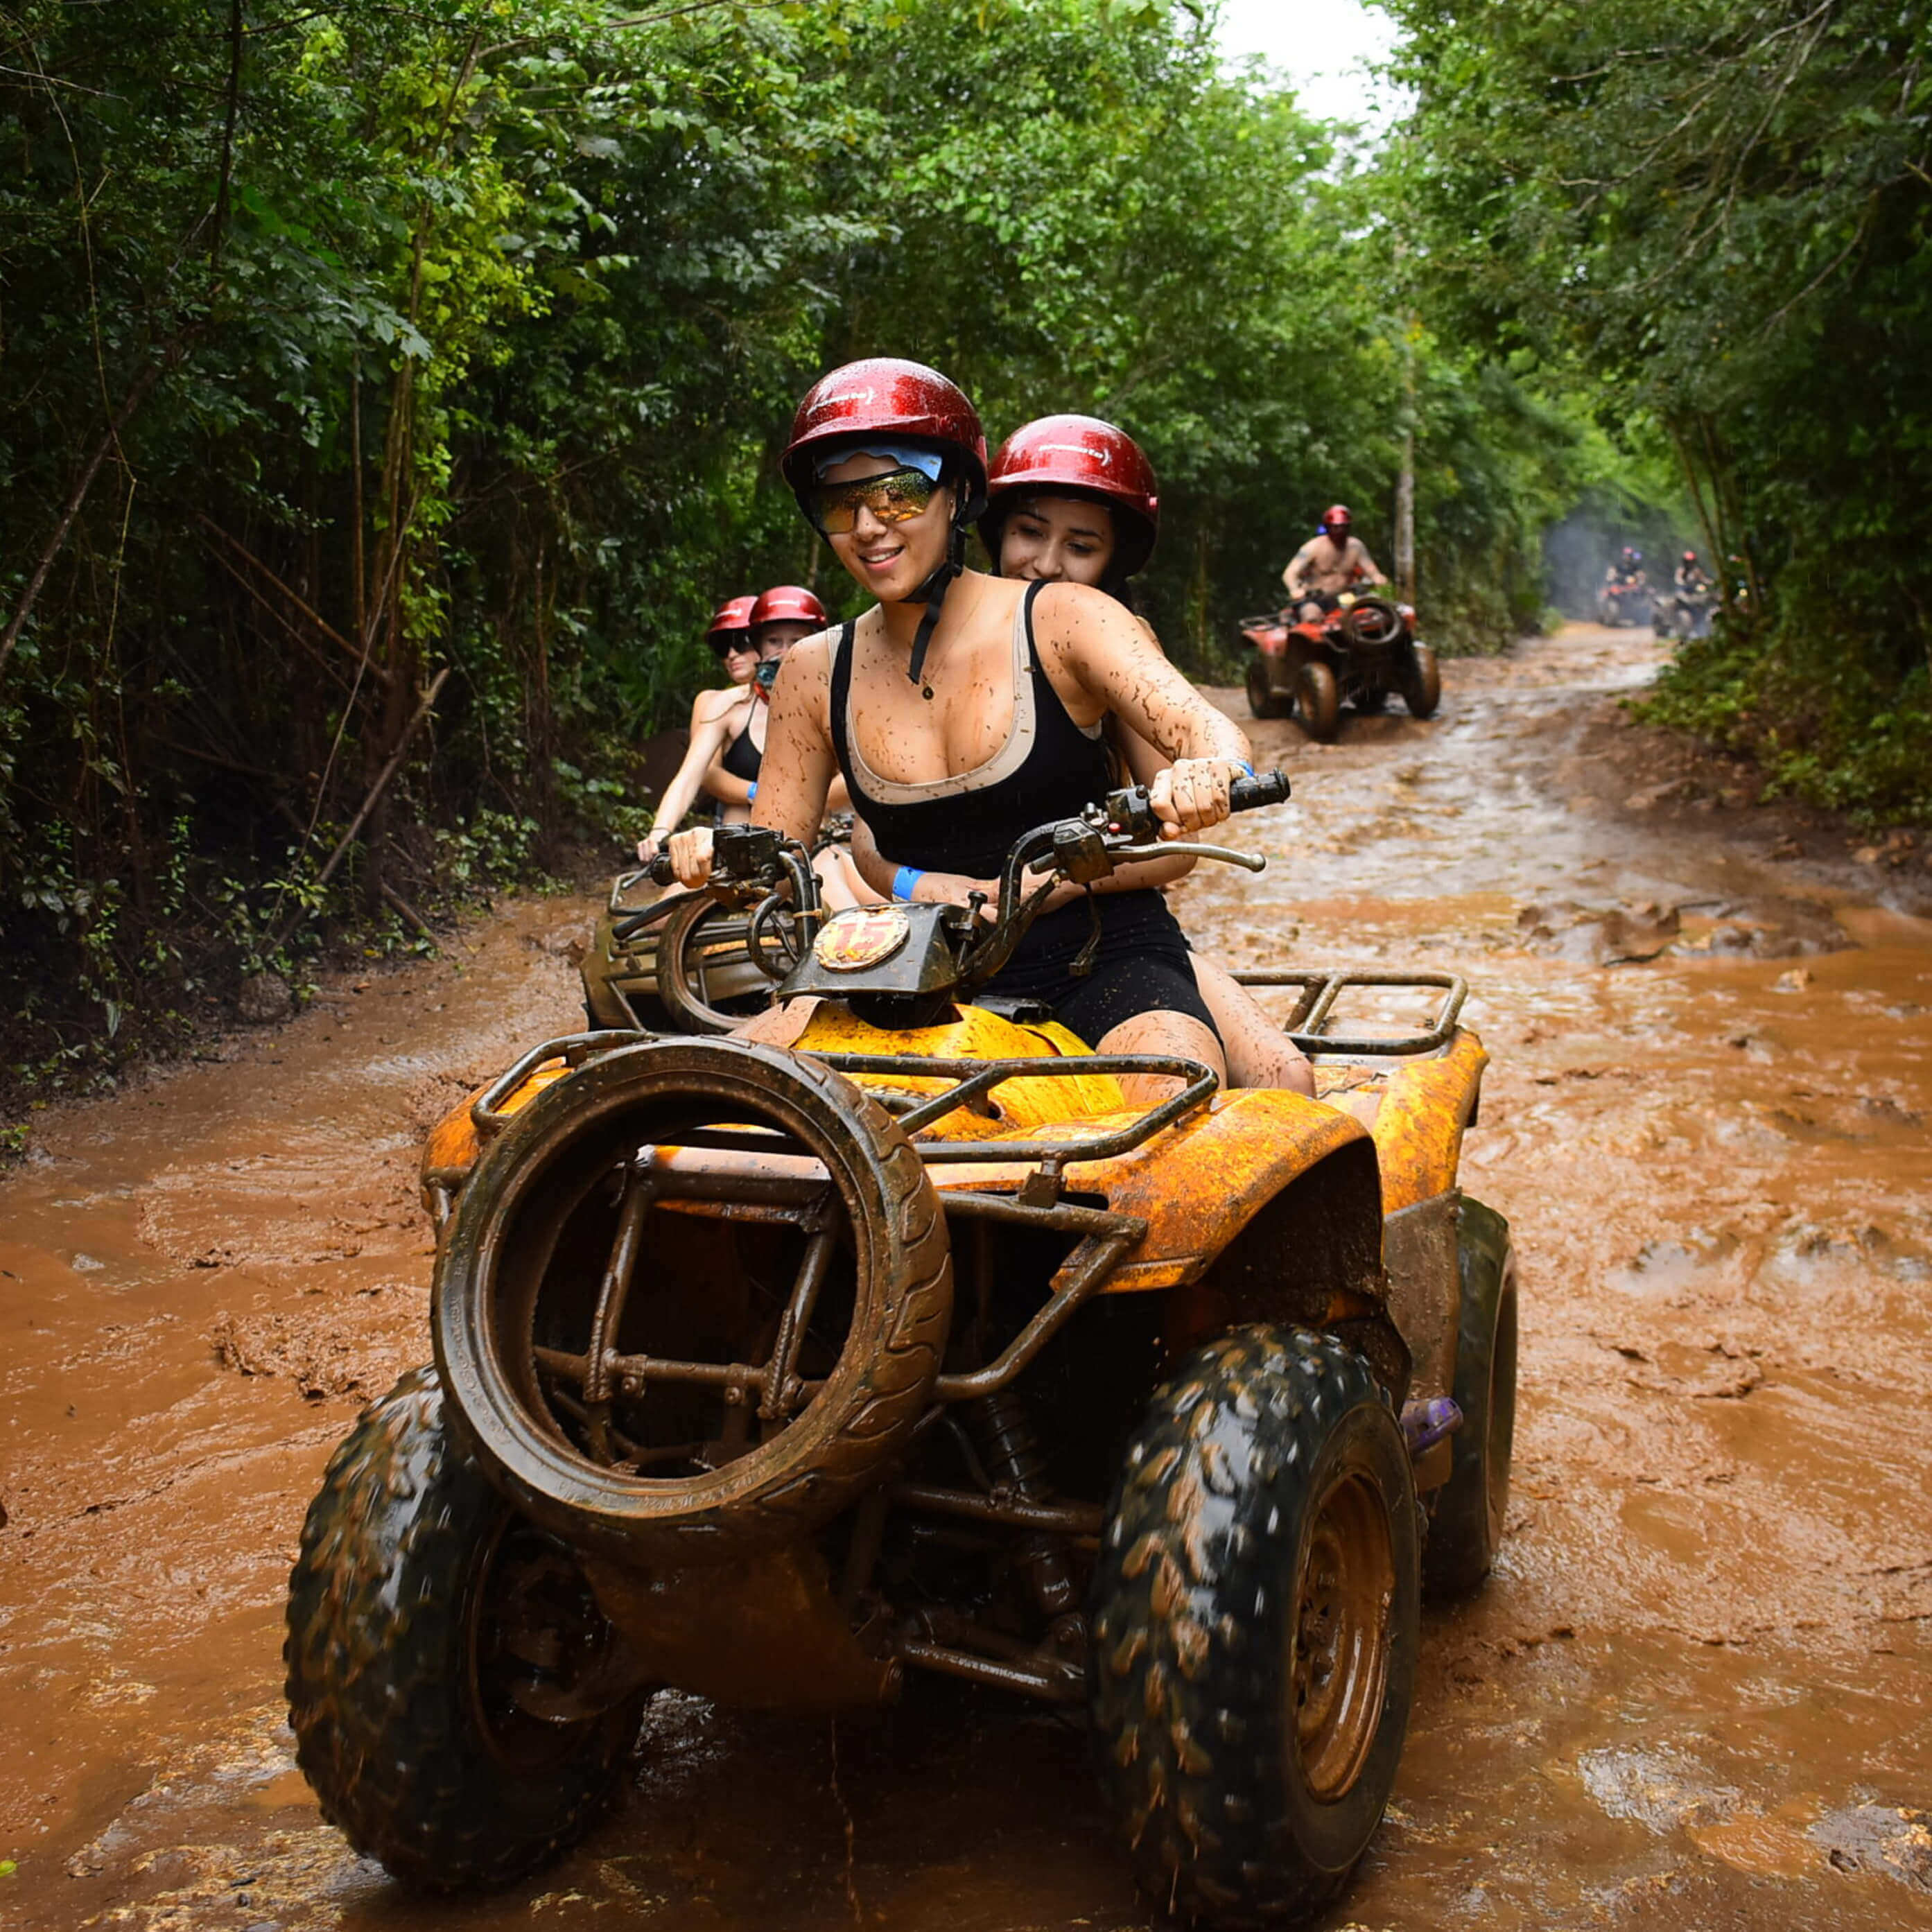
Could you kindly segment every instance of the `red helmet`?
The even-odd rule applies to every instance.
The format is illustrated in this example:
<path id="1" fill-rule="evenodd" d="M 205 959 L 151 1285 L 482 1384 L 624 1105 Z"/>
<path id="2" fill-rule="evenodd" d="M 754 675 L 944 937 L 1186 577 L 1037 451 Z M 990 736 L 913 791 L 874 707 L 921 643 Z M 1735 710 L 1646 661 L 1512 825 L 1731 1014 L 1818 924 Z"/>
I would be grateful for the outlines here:
<path id="1" fill-rule="evenodd" d="M 1687 550 L 1682 555 L 1682 561 L 1687 564 L 1695 564 L 1697 560 L 1697 554 L 1693 550 Z"/>
<path id="2" fill-rule="evenodd" d="M 862 359 L 836 369 L 814 384 L 797 408 L 781 465 L 782 473 L 796 494 L 801 495 L 812 484 L 814 460 L 831 446 L 873 435 L 937 446 L 961 465 L 967 483 L 958 514 L 962 521 L 977 514 L 985 502 L 987 448 L 980 418 L 969 400 L 955 383 L 928 365 L 903 358 L 881 357 Z"/>
<path id="3" fill-rule="evenodd" d="M 1117 574 L 1129 576 L 1144 566 L 1158 535 L 1158 497 L 1154 472 L 1145 454 L 1131 436 L 1110 424 L 1083 414 L 1060 414 L 1037 419 L 1018 430 L 1003 444 L 992 462 L 981 530 L 995 558 L 1004 520 L 1022 494 L 1062 491 L 1102 499 L 1117 514 Z"/>
<path id="4" fill-rule="evenodd" d="M 1347 506 L 1338 503 L 1330 506 L 1324 512 L 1321 520 L 1322 527 L 1331 533 L 1336 530 L 1346 530 L 1352 527 L 1352 515 Z"/>
<path id="5" fill-rule="evenodd" d="M 827 613 L 821 602 L 810 590 L 796 585 L 783 585 L 768 589 L 757 598 L 750 611 L 749 625 L 754 634 L 767 624 L 778 622 L 806 622 L 820 627 L 828 622 Z"/>
<path id="6" fill-rule="evenodd" d="M 753 622 L 753 614 L 757 599 L 747 595 L 731 598 L 720 605 L 711 620 L 705 633 L 706 644 L 721 655 L 739 639 L 748 638 Z"/>

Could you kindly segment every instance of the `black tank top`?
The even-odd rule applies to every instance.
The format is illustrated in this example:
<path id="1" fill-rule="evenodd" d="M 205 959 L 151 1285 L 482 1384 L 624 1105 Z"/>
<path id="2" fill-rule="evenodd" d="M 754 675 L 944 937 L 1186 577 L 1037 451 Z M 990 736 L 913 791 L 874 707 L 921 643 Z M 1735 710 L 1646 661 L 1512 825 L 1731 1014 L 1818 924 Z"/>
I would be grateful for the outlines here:
<path id="1" fill-rule="evenodd" d="M 1014 842 L 1024 832 L 1101 799 L 1113 781 L 1112 762 L 1104 735 L 1085 732 L 1072 721 L 1041 665 L 1034 640 L 1033 606 L 1043 584 L 1030 584 L 1016 612 L 1013 640 L 1014 712 L 1012 730 L 1001 749 L 973 772 L 932 782 L 906 785 L 883 780 L 866 766 L 852 740 L 848 717 L 855 625 L 843 626 L 835 646 L 830 691 L 830 722 L 834 748 L 856 813 L 869 826 L 880 850 L 898 864 L 985 878 L 997 875 Z"/>
<path id="2" fill-rule="evenodd" d="M 762 754 L 751 736 L 750 722 L 754 712 L 748 714 L 746 724 L 728 747 L 719 761 L 722 770 L 750 784 L 758 781 L 761 767 Z M 754 706 L 761 700 L 753 699 Z"/>

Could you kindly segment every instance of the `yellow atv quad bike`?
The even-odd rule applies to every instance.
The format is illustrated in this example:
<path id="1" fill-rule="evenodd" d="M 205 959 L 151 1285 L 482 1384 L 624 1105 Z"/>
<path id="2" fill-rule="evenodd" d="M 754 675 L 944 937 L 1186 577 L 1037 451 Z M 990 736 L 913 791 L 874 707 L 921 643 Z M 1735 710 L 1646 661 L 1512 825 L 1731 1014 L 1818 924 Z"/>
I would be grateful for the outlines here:
<path id="1" fill-rule="evenodd" d="M 974 907 L 894 904 L 824 916 L 803 849 L 760 827 L 720 832 L 712 887 L 786 997 L 820 999 L 795 1047 L 608 1031 L 538 1046 L 433 1134 L 424 1182 L 441 1229 L 432 1303 L 435 1365 L 407 1375 L 343 1442 L 308 1516 L 288 1605 L 288 1694 L 300 1760 L 328 1818 L 402 1880 L 446 1891 L 509 1881 L 580 1835 L 620 1785 L 646 1697 L 668 1685 L 738 1706 L 826 1712 L 890 1702 L 911 1672 L 938 1673 L 1088 1714 L 1099 1773 L 1149 1896 L 1208 1926 L 1293 1924 L 1340 1894 L 1384 1814 L 1409 1718 L 1424 1582 L 1466 1590 L 1487 1572 L 1503 1527 L 1514 1411 L 1516 1292 L 1506 1224 L 1456 1186 L 1486 1056 L 1457 1019 L 1460 980 L 1379 976 L 1431 990 L 1433 1023 L 1405 1039 L 1342 1037 L 1332 1021 L 1352 976 L 1284 971 L 1258 976 L 1301 988 L 1293 1026 L 1334 1101 L 1217 1087 L 1189 1059 L 1095 1054 L 1040 1010 L 974 1004 L 1042 902 L 1020 886 L 1028 867 L 1084 884 L 1151 852 L 1146 794 L 1126 790 L 1015 846 L 993 922 Z M 1235 786 L 1238 808 L 1286 797 L 1271 774 Z M 1166 1098 L 1129 1105 L 1127 1076 L 1163 1076 Z"/>

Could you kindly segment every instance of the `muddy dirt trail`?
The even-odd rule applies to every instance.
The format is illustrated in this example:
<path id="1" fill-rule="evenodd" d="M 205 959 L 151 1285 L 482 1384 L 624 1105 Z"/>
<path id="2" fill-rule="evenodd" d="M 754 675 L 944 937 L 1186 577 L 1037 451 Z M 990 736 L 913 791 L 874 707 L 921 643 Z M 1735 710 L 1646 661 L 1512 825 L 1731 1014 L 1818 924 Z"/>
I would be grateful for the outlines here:
<path id="1" fill-rule="evenodd" d="M 1298 801 L 1240 827 L 1274 862 L 1259 880 L 1210 868 L 1181 890 L 1183 918 L 1231 957 L 1456 968 L 1474 987 L 1468 1014 L 1496 1055 L 1465 1181 L 1514 1220 L 1526 1287 L 1516 1492 L 1498 1572 L 1473 1604 L 1429 1616 L 1416 1719 L 1394 1806 L 1336 1927 L 1932 1928 L 1932 871 L 1901 841 L 1866 850 L 1750 803 L 1738 773 L 1690 763 L 1618 722 L 1613 697 L 1651 674 L 1647 638 L 1579 627 L 1501 662 L 1450 665 L 1441 717 L 1348 719 L 1337 747 L 1310 747 L 1292 723 L 1256 725 L 1257 750 L 1293 770 Z M 322 1824 L 293 1766 L 279 1700 L 281 1595 L 304 1506 L 358 1405 L 424 1354 L 430 1242 L 412 1179 L 423 1126 L 523 1046 L 577 1023 L 574 975 L 560 950 L 583 905 L 518 902 L 444 960 L 334 988 L 286 1030 L 46 1126 L 33 1162 L 0 1184 L 0 1925 L 328 1932 L 498 1932 L 508 1927 L 1009 1928 L 1148 1925 L 1111 1844 L 1077 1730 L 1030 1712 L 939 1693 L 871 1726 L 741 1719 L 673 1695 L 652 1706 L 626 1804 L 555 1871 L 494 1899 L 432 1906 L 399 1894 Z"/>

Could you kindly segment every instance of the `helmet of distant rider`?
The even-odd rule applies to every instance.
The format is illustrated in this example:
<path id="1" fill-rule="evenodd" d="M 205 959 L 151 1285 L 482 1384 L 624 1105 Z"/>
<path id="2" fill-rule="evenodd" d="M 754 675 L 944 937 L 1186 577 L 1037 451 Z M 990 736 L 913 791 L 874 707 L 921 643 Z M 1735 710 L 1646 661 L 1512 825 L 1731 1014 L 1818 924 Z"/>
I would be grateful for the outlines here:
<path id="1" fill-rule="evenodd" d="M 1123 430 L 1092 416 L 1070 413 L 1046 416 L 1024 425 L 1006 440 L 992 460 L 980 532 L 997 565 L 1003 526 L 1018 502 L 1028 495 L 1060 494 L 1102 500 L 1114 514 L 1116 548 L 1112 574 L 1124 579 L 1144 566 L 1158 536 L 1159 500 L 1153 466 L 1136 442 Z"/>
<path id="2" fill-rule="evenodd" d="M 1693 550 L 1688 550 L 1682 554 L 1682 562 L 1686 565 L 1695 565 L 1697 561 L 1697 554 Z"/>
<path id="3" fill-rule="evenodd" d="M 1352 532 L 1352 515 L 1347 506 L 1338 503 L 1331 506 L 1324 512 L 1321 520 L 1321 528 L 1334 542 L 1344 541 Z"/>
<path id="4" fill-rule="evenodd" d="M 782 585 L 766 590 L 755 601 L 750 614 L 750 627 L 756 635 L 766 624 L 781 622 L 802 622 L 823 627 L 829 620 L 824 605 L 810 590 L 797 585 Z"/>
<path id="5" fill-rule="evenodd" d="M 868 437 L 934 448 L 947 461 L 944 480 L 958 482 L 956 522 L 963 526 L 985 507 L 988 453 L 979 415 L 962 391 L 947 377 L 928 365 L 901 358 L 863 358 L 837 368 L 813 385 L 798 406 L 781 464 L 782 473 L 803 507 L 820 462 L 839 449 L 861 450 Z"/>
<path id="6" fill-rule="evenodd" d="M 705 634 L 706 644 L 721 658 L 732 649 L 750 644 L 754 606 L 758 600 L 748 594 L 731 598 L 721 604 L 711 619 Z"/>

